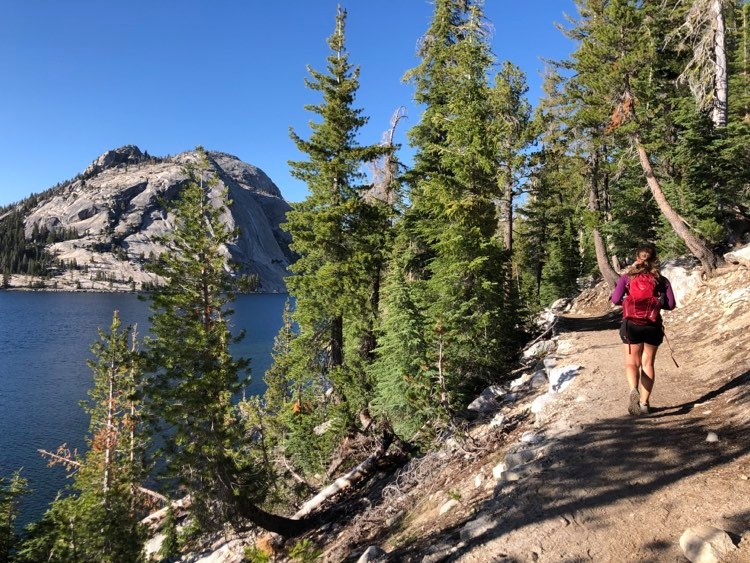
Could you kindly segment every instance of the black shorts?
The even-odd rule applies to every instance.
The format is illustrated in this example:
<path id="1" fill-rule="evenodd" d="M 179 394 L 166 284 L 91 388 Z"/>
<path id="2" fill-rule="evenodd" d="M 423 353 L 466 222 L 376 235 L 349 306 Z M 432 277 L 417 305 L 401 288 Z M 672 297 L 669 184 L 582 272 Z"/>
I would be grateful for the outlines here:
<path id="1" fill-rule="evenodd" d="M 631 321 L 623 320 L 619 332 L 622 342 L 626 344 L 640 344 L 644 343 L 655 346 L 659 346 L 663 341 L 664 335 L 662 326 L 659 324 L 636 324 Z"/>

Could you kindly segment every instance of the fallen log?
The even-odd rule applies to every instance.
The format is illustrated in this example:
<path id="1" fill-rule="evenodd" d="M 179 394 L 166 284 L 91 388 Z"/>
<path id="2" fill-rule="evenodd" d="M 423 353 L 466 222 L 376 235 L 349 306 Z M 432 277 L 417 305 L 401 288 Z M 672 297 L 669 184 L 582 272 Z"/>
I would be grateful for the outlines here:
<path id="1" fill-rule="evenodd" d="M 344 475 L 338 478 L 332 483 L 323 489 L 311 499 L 304 503 L 302 508 L 291 518 L 297 520 L 305 517 L 318 508 L 327 500 L 338 493 L 348 488 L 366 476 L 375 464 L 386 452 L 393 440 L 392 434 L 386 434 L 375 452 L 374 452 L 353 469 Z"/>
<path id="2" fill-rule="evenodd" d="M 140 520 L 140 524 L 147 527 L 151 533 L 158 532 L 166 518 L 168 513 L 171 508 L 176 517 L 181 517 L 190 507 L 192 503 L 191 496 L 187 496 L 170 503 L 166 506 L 152 513 Z"/>

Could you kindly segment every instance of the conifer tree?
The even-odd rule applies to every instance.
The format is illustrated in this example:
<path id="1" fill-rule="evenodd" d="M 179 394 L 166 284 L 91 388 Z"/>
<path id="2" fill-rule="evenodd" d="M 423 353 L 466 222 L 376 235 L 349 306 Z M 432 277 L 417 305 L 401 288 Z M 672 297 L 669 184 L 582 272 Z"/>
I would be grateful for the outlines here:
<path id="1" fill-rule="evenodd" d="M 186 166 L 187 181 L 171 209 L 175 226 L 161 241 L 167 249 L 153 265 L 153 271 L 165 278 L 165 284 L 151 292 L 151 338 L 147 339 L 145 356 L 150 374 L 144 394 L 148 399 L 149 423 L 161 433 L 166 476 L 172 478 L 182 491 L 190 496 L 192 518 L 200 531 L 212 531 L 230 523 L 242 528 L 246 521 L 284 535 L 298 534 L 309 527 L 309 521 L 292 520 L 266 512 L 259 506 L 267 492 L 268 466 L 259 462 L 255 444 L 245 436 L 239 407 L 234 402 L 247 382 L 248 360 L 233 358 L 228 347 L 242 336 L 232 336 L 228 320 L 232 312 L 232 264 L 227 259 L 226 247 L 235 236 L 222 219 L 229 203 L 225 191 L 219 189 L 209 155 L 198 146 L 197 158 Z"/>
<path id="2" fill-rule="evenodd" d="M 17 540 L 15 529 L 15 522 L 19 513 L 19 503 L 22 496 L 28 492 L 27 484 L 27 480 L 21 477 L 20 470 L 15 472 L 10 478 L 0 477 L 0 563 L 6 563 L 12 560 L 12 556 L 16 546 Z"/>
<path id="3" fill-rule="evenodd" d="M 496 234 L 498 220 L 495 203 L 498 196 L 498 139 L 492 137 L 493 109 L 487 75 L 492 64 L 481 3 L 452 0 L 437 0 L 432 21 L 420 49 L 421 63 L 406 75 L 416 88 L 415 101 L 425 107 L 420 123 L 409 132 L 410 141 L 417 150 L 413 169 L 406 174 L 412 205 L 400 222 L 409 252 L 409 261 L 392 261 L 391 266 L 404 269 L 401 273 L 389 273 L 390 284 L 384 289 L 389 298 L 386 319 L 408 319 L 410 307 L 423 313 L 425 321 L 399 328 L 400 321 L 384 321 L 381 349 L 374 372 L 387 379 L 388 365 L 398 369 L 391 377 L 402 377 L 402 386 L 415 386 L 406 396 L 431 397 L 445 418 L 468 394 L 487 382 L 500 380 L 514 355 L 517 333 L 516 303 L 511 302 L 505 273 L 510 258 Z M 380 397 L 380 404 L 395 409 L 391 416 L 404 416 L 404 407 L 411 409 L 414 424 L 426 417 L 419 414 L 417 404 Z M 418 347 L 424 346 L 424 366 L 405 363 L 410 345 L 419 341 Z M 398 343 L 396 332 L 420 325 L 421 339 Z M 388 386 L 378 382 L 382 391 Z"/>
<path id="4" fill-rule="evenodd" d="M 657 37 L 649 25 L 654 19 L 649 12 L 653 6 L 656 14 L 661 10 L 648 3 L 642 5 L 626 0 L 613 0 L 606 2 L 591 0 L 578 0 L 580 18 L 571 32 L 572 36 L 580 40 L 579 48 L 573 56 L 573 69 L 586 74 L 577 78 L 599 99 L 597 106 L 611 109 L 605 132 L 613 136 L 615 143 L 631 142 L 634 147 L 651 193 L 664 218 L 687 247 L 699 260 L 709 276 L 722 259 L 689 227 L 669 200 L 650 153 L 665 134 L 665 130 L 660 128 L 661 120 L 669 117 L 670 98 L 659 91 L 663 83 L 653 78 L 658 72 Z M 592 72 L 594 60 L 598 71 Z"/>
<path id="5" fill-rule="evenodd" d="M 262 475 L 243 465 L 240 454 L 242 435 L 235 406 L 232 401 L 246 383 L 247 361 L 233 359 L 228 348 L 234 340 L 228 322 L 232 298 L 230 268 L 226 256 L 226 247 L 235 236 L 221 219 L 226 210 L 226 193 L 220 191 L 207 153 L 199 147 L 196 160 L 185 166 L 188 179 L 171 210 L 174 216 L 174 228 L 162 239 L 167 248 L 152 268 L 165 279 L 166 283 L 151 293 L 151 338 L 147 340 L 146 356 L 151 373 L 146 391 L 153 423 L 167 431 L 162 434 L 167 471 L 191 497 L 194 516 L 204 530 L 212 529 L 238 517 L 235 497 L 240 494 L 256 497 L 263 485 Z"/>
<path id="6" fill-rule="evenodd" d="M 501 194 L 501 210 L 500 219 L 502 226 L 504 248 L 511 253 L 513 249 L 513 224 L 515 197 L 520 194 L 520 178 L 524 175 L 526 160 L 523 150 L 529 142 L 531 111 L 531 107 L 525 96 L 528 90 L 524 73 L 509 61 L 505 61 L 500 71 L 495 77 L 493 87 L 490 94 L 492 136 L 497 142 L 497 175 L 498 187 Z"/>
<path id="7" fill-rule="evenodd" d="M 115 310 L 109 332 L 99 330 L 99 340 L 91 346 L 95 359 L 88 362 L 94 377 L 94 384 L 89 393 L 90 399 L 82 405 L 90 417 L 87 452 L 79 457 L 61 447 L 59 455 L 49 454 L 54 462 L 61 463 L 75 475 L 69 495 L 55 500 L 40 521 L 32 525 L 19 550 L 18 561 L 78 561 L 112 563 L 142 561 L 145 535 L 139 521 L 144 514 L 144 504 L 140 486 L 146 476 L 142 462 L 146 443 L 140 422 L 140 366 L 134 343 L 135 338 L 130 328 L 122 330 L 119 315 Z"/>
<path id="8" fill-rule="evenodd" d="M 363 197 L 367 188 L 361 167 L 391 149 L 376 145 L 360 146 L 355 136 L 368 119 L 353 105 L 359 85 L 359 68 L 350 64 L 345 45 L 346 12 L 339 7 L 334 33 L 327 39 L 330 50 L 325 73 L 308 68 L 311 77 L 306 83 L 310 89 L 321 94 L 322 102 L 305 107 L 321 118 L 319 122 L 311 122 L 312 134 L 306 140 L 292 130 L 291 136 L 298 148 L 308 159 L 290 162 L 293 175 L 308 184 L 309 196 L 289 212 L 284 229 L 292 235 L 291 249 L 299 256 L 291 268 L 294 275 L 287 279 L 290 293 L 296 300 L 294 319 L 300 329 L 290 352 L 295 361 L 291 377 L 295 388 L 314 393 L 332 385 L 333 393 L 330 416 L 337 420 L 337 427 L 342 431 L 352 424 L 357 413 L 366 409 L 372 386 L 367 380 L 364 368 L 374 347 L 373 333 L 377 311 L 378 287 L 383 258 L 384 237 L 388 229 L 388 220 L 377 201 L 368 201 Z M 321 402 L 324 397 L 316 394 L 312 401 Z M 317 408 L 317 415 L 325 411 Z"/>

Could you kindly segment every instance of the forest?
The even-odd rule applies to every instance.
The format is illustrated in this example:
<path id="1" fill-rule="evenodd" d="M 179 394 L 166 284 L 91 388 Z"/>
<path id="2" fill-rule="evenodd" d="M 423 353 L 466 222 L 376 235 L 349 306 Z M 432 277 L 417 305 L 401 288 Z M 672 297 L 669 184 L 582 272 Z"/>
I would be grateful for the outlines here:
<path id="1" fill-rule="evenodd" d="M 263 396 L 243 397 L 242 390 L 250 374 L 247 361 L 231 356 L 228 345 L 241 336 L 229 330 L 234 283 L 219 250 L 236 236 L 220 220 L 222 209 L 209 205 L 205 192 L 216 182 L 205 157 L 187 168 L 190 180 L 172 209 L 179 221 L 163 241 L 170 250 L 149 265 L 168 282 L 151 293 L 151 337 L 142 340 L 132 327 L 121 327 L 117 313 L 93 347 L 87 452 L 46 452 L 75 475 L 41 519 L 19 534 L 13 524 L 26 487 L 21 473 L 0 481 L 0 561 L 144 561 L 143 540 L 159 529 L 165 536 L 157 557 L 169 562 L 198 547 L 213 532 L 257 526 L 291 539 L 324 522 L 326 511 L 303 503 L 343 474 L 363 474 L 372 460 L 392 447 L 418 457 L 440 438 L 461 431 L 465 407 L 483 388 L 509 380 L 523 346 L 534 334 L 534 315 L 554 300 L 576 293 L 585 279 L 602 279 L 612 286 L 638 243 L 654 242 L 662 259 L 689 255 L 709 278 L 722 263 L 722 252 L 749 239 L 750 221 L 750 4 L 737 0 L 576 0 L 579 13 L 559 27 L 576 45 L 568 60 L 547 61 L 543 97 L 534 108 L 527 98 L 526 76 L 514 63 L 497 59 L 489 47 L 489 28 L 479 0 L 435 0 L 433 18 L 419 44 L 419 64 L 405 75 L 423 112 L 407 135 L 415 158 L 405 166 L 393 141 L 362 143 L 358 132 L 367 121 L 366 109 L 356 107 L 360 70 L 346 49 L 346 12 L 340 7 L 328 43 L 330 52 L 323 70 L 309 70 L 311 132 L 308 138 L 291 131 L 301 159 L 288 162 L 294 175 L 307 184 L 309 195 L 288 213 L 285 225 L 297 257 L 287 281 L 290 298 L 273 350 L 274 364 L 262 377 L 267 388 Z M 395 113 L 386 140 L 402 122 L 403 113 Z M 262 561 L 265 554 L 249 549 L 248 560 Z M 17 252 L 3 260 L 20 260 L 29 253 Z"/>

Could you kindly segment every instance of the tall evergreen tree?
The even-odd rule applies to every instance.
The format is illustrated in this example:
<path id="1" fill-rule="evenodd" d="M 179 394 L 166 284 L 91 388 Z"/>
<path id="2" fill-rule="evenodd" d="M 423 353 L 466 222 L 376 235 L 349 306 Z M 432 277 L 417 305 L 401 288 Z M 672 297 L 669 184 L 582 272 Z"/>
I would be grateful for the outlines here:
<path id="1" fill-rule="evenodd" d="M 505 274 L 510 259 L 496 233 L 498 220 L 495 202 L 498 196 L 497 169 L 498 141 L 486 132 L 492 131 L 493 110 L 487 76 L 493 62 L 480 1 L 437 0 L 432 21 L 420 48 L 421 63 L 405 76 L 416 88 L 415 101 L 425 106 L 421 120 L 409 133 L 410 141 L 417 150 L 413 169 L 406 174 L 412 205 L 400 223 L 409 253 L 408 261 L 392 261 L 391 265 L 404 271 L 390 274 L 386 293 L 390 295 L 386 314 L 392 319 L 409 318 L 409 308 L 420 311 L 425 321 L 399 328 L 397 321 L 386 321 L 375 372 L 384 377 L 391 365 L 403 385 L 390 387 L 391 396 L 402 387 L 414 385 L 412 396 L 433 397 L 445 415 L 461 404 L 465 394 L 486 383 L 501 379 L 515 352 L 516 317 Z M 416 404 L 381 395 L 380 404 L 394 407 L 393 416 L 408 407 L 415 423 L 422 419 Z M 414 342 L 424 349 L 424 368 L 404 363 Z M 392 331 L 405 330 L 407 326 L 422 327 L 421 339 L 399 342 Z M 380 384 L 381 393 L 388 393 L 389 386 Z"/>
<path id="2" fill-rule="evenodd" d="M 665 132 L 660 126 L 662 118 L 668 117 L 668 98 L 660 94 L 660 80 L 655 80 L 657 57 L 657 40 L 649 24 L 652 20 L 649 16 L 650 3 L 641 4 L 630 0 L 577 0 L 581 17 L 570 34 L 581 41 L 573 59 L 572 69 L 589 72 L 578 80 L 594 93 L 598 101 L 595 107 L 610 108 L 605 133 L 613 136 L 614 142 L 623 146 L 628 141 L 634 147 L 651 193 L 664 218 L 687 247 L 701 262 L 707 274 L 711 273 L 721 261 L 720 257 L 688 226 L 668 198 L 650 154 Z M 590 72 L 595 59 L 598 72 Z"/>
<path id="3" fill-rule="evenodd" d="M 228 322 L 232 300 L 230 266 L 226 258 L 226 247 L 235 236 L 221 219 L 226 210 L 226 194 L 217 187 L 217 181 L 207 154 L 199 147 L 197 159 L 186 166 L 187 181 L 170 211 L 174 216 L 174 228 L 162 239 L 167 249 L 153 266 L 153 271 L 165 278 L 165 284 L 151 293 L 151 338 L 146 340 L 146 355 L 151 372 L 146 391 L 152 421 L 165 430 L 162 434 L 167 473 L 192 497 L 193 514 L 204 529 L 212 529 L 238 517 L 235 499 L 240 493 L 255 498 L 263 489 L 263 478 L 251 468 L 243 466 L 240 454 L 242 436 L 233 399 L 247 382 L 247 361 L 233 359 L 228 348 L 234 340 Z"/>
<path id="4" fill-rule="evenodd" d="M 300 333 L 293 343 L 292 355 L 297 358 L 292 377 L 297 388 L 318 389 L 333 388 L 332 417 L 337 420 L 337 428 L 343 430 L 353 423 L 356 414 L 366 409 L 372 385 L 366 378 L 364 367 L 374 349 L 373 334 L 377 312 L 380 272 L 383 260 L 384 242 L 389 224 L 381 202 L 364 199 L 366 188 L 361 167 L 391 149 L 376 145 L 362 146 L 357 143 L 356 135 L 368 119 L 353 105 L 359 85 L 359 68 L 350 64 L 345 44 L 346 12 L 339 7 L 334 33 L 327 39 L 330 50 L 325 73 L 311 69 L 307 87 L 323 96 L 320 103 L 305 107 L 321 118 L 319 122 L 311 122 L 312 134 L 306 140 L 292 130 L 291 135 L 299 150 L 307 156 L 307 160 L 291 161 L 292 174 L 307 184 L 310 195 L 289 212 L 284 229 L 292 235 L 291 247 L 299 257 L 291 267 L 294 275 L 288 278 L 289 291 L 296 301 L 294 317 Z M 324 399 L 318 395 L 316 403 Z"/>

